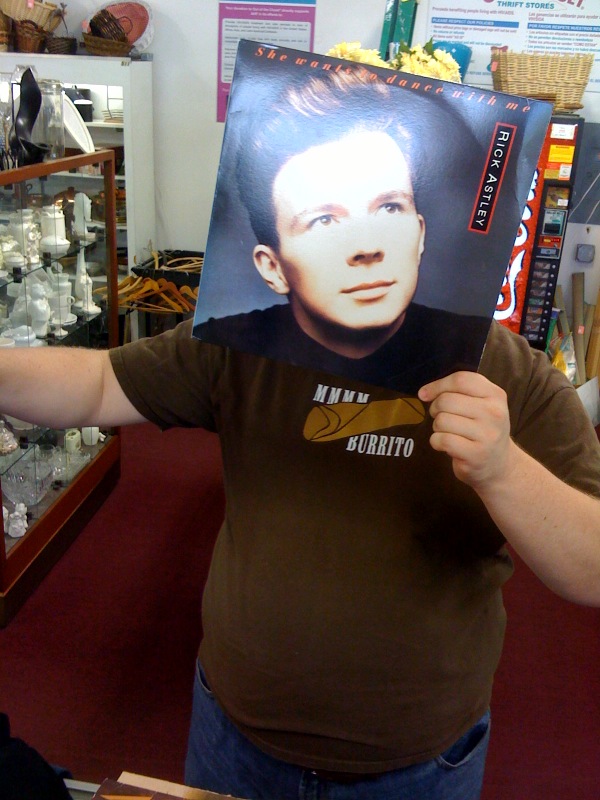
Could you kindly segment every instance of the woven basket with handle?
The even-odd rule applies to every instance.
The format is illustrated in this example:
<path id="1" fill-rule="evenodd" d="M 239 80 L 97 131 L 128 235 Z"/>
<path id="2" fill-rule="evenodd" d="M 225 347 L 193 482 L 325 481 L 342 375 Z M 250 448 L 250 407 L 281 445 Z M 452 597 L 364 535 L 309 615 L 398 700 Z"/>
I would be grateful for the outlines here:
<path id="1" fill-rule="evenodd" d="M 106 10 L 102 10 L 93 16 L 89 23 L 91 34 L 95 36 L 112 40 L 126 42 L 127 36 L 119 20 L 118 20 Z"/>
<path id="2" fill-rule="evenodd" d="M 48 33 L 45 44 L 47 51 L 52 54 L 58 54 L 75 55 L 77 52 L 78 44 L 77 39 L 69 34 L 68 28 L 66 22 L 66 4 L 62 2 L 60 4 L 61 7 L 55 11 L 55 15 L 62 21 L 65 32 L 62 35 L 56 31 Z"/>
<path id="3" fill-rule="evenodd" d="M 528 97 L 555 98 L 555 111 L 572 111 L 581 108 L 582 97 L 588 82 L 594 59 L 594 54 L 530 53 L 521 53 L 492 48 L 491 65 L 494 90 Z"/>

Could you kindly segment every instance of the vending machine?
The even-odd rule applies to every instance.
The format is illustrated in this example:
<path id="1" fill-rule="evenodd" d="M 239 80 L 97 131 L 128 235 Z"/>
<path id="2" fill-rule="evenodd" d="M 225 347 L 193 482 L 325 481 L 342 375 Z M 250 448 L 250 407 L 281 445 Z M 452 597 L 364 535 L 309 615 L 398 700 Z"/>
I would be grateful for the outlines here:
<path id="1" fill-rule="evenodd" d="M 494 318 L 522 335 L 537 349 L 545 350 L 552 318 L 552 311 L 570 206 L 584 121 L 582 117 L 572 114 L 565 114 L 552 117 L 509 264 Z"/>

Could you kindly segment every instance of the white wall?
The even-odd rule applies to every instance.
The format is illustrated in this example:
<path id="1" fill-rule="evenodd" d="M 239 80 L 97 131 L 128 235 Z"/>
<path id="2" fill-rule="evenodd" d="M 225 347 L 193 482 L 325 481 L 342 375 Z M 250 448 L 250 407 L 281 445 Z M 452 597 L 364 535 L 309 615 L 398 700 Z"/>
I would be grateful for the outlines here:
<path id="1" fill-rule="evenodd" d="M 153 54 L 154 94 L 148 101 L 154 103 L 155 170 L 158 226 L 156 247 L 201 250 L 205 248 L 224 124 L 216 122 L 217 48 L 218 0 L 149 0 L 153 12 L 155 35 L 149 50 Z M 317 0 L 314 50 L 322 53 L 339 41 L 360 40 L 364 47 L 378 48 L 386 0 Z M 595 302 L 600 282 L 600 232 L 597 226 L 573 226 L 569 223 L 560 275 L 566 294 L 570 298 L 570 276 L 573 271 L 586 270 L 586 301 Z M 69 0 L 67 7 L 67 23 L 72 33 L 80 32 L 82 21 L 92 15 L 100 6 L 99 0 Z M 598 255 L 593 265 L 584 267 L 574 261 L 574 245 L 582 240 L 597 244 Z M 600 121 L 600 96 L 585 97 L 584 117 Z"/>
<path id="2" fill-rule="evenodd" d="M 572 274 L 578 272 L 583 272 L 585 284 L 585 302 L 595 305 L 600 288 L 600 226 L 575 223 L 568 223 L 564 241 L 558 280 L 563 290 L 565 305 L 569 319 L 572 321 Z M 576 246 L 581 243 L 595 245 L 596 255 L 593 263 L 583 263 L 575 261 Z"/>

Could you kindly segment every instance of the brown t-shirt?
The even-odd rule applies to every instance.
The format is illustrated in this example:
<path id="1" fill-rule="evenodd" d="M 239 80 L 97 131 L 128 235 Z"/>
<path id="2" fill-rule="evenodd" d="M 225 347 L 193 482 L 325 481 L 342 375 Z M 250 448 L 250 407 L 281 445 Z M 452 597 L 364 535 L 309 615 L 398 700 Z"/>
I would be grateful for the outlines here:
<path id="1" fill-rule="evenodd" d="M 308 767 L 340 771 L 377 772 L 424 760 L 445 750 L 483 714 L 490 701 L 492 681 L 501 651 L 505 622 L 501 588 L 513 568 L 501 535 L 473 490 L 455 479 L 449 458 L 429 447 L 431 424 L 416 400 L 391 391 L 206 344 L 191 338 L 191 322 L 174 331 L 111 351 L 112 363 L 123 389 L 140 412 L 160 426 L 202 426 L 219 432 L 222 445 L 227 509 L 216 545 L 203 600 L 204 637 L 199 651 L 210 685 L 224 710 L 249 739 L 274 756 Z M 493 323 L 480 370 L 508 392 L 513 438 L 563 479 L 584 490 L 600 496 L 600 446 L 571 384 L 522 338 Z"/>

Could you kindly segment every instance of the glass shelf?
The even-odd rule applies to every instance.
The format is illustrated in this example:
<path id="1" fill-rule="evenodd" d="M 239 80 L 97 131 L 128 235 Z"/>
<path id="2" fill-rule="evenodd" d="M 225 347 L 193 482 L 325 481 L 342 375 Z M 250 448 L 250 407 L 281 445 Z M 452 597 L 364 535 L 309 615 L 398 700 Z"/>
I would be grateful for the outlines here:
<path id="1" fill-rule="evenodd" d="M 0 172 L 0 348 L 66 347 L 107 348 L 118 344 L 117 283 L 117 234 L 115 216 L 119 191 L 115 183 L 113 150 L 108 150 Z M 38 576 L 55 561 L 62 542 L 73 537 L 73 521 L 118 477 L 120 446 L 118 430 L 92 428 L 57 430 L 31 425 L 17 416 L 1 415 L 0 485 L 3 510 L 3 544 L 0 548 L 0 626 L 6 623 L 32 587 L 32 575 Z M 100 173 L 94 182 L 79 182 L 80 170 Z M 105 218 L 101 225 L 92 218 L 95 197 Z"/>

